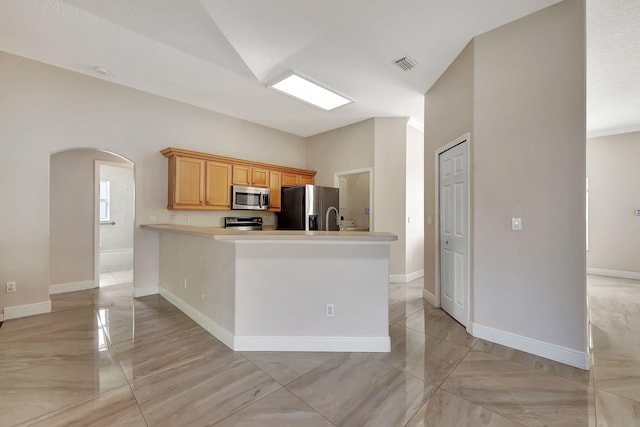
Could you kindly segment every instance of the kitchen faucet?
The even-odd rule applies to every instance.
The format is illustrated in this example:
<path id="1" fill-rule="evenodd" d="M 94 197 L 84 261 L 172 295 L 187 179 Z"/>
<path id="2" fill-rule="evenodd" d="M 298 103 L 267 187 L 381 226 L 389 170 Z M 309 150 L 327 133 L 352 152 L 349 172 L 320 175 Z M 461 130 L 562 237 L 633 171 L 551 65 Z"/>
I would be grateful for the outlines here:
<path id="1" fill-rule="evenodd" d="M 327 209 L 326 213 L 325 224 L 325 231 L 329 231 L 329 214 L 331 210 L 335 211 L 336 215 L 336 224 L 339 228 L 340 224 L 340 219 L 338 210 L 333 206 L 331 206 Z"/>

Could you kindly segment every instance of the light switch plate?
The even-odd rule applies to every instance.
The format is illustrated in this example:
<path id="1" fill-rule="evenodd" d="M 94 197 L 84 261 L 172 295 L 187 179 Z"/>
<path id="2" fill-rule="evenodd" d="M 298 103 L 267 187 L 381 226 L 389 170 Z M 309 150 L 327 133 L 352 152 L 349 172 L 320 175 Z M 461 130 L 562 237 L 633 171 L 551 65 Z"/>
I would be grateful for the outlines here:
<path id="1" fill-rule="evenodd" d="M 512 218 L 512 230 L 517 231 L 521 231 L 522 229 L 522 222 L 521 218 Z"/>

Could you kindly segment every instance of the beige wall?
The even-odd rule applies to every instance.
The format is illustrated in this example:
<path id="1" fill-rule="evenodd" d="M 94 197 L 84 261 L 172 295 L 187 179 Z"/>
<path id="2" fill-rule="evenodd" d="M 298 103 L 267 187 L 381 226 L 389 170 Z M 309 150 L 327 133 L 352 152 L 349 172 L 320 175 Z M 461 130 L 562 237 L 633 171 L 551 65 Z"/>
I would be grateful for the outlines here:
<path id="1" fill-rule="evenodd" d="M 411 126 L 407 126 L 406 180 L 406 204 L 407 214 L 406 237 L 406 270 L 408 274 L 422 274 L 424 267 L 424 132 Z"/>
<path id="2" fill-rule="evenodd" d="M 375 132 L 374 155 L 375 159 L 374 172 L 374 207 L 373 226 L 375 231 L 387 231 L 398 235 L 398 240 L 390 245 L 390 275 L 407 275 L 406 266 L 406 163 L 407 118 L 375 118 Z"/>
<path id="3" fill-rule="evenodd" d="M 406 133 L 406 118 L 375 118 L 307 138 L 307 168 L 317 170 L 316 184 L 334 186 L 334 174 L 338 172 L 373 167 L 374 195 L 372 203 L 373 221 L 372 225 L 373 231 L 384 231 L 398 234 L 398 241 L 390 244 L 390 259 L 389 272 L 392 276 L 405 274 L 405 232 L 403 219 L 405 214 L 404 182 Z"/>
<path id="4" fill-rule="evenodd" d="M 383 118 L 378 117 L 307 138 L 307 167 L 318 171 L 315 184 L 334 186 L 334 174 L 338 172 L 373 167 L 374 184 L 373 189 L 374 195 L 371 208 L 373 213 L 373 231 L 384 231 L 398 234 L 398 241 L 391 244 L 390 251 L 390 274 L 403 276 L 415 271 L 407 271 L 407 230 L 406 226 L 407 208 L 407 146 L 411 146 L 412 153 L 419 152 L 420 148 L 414 143 L 421 138 L 412 132 L 412 144 L 408 143 L 407 118 Z M 413 258 L 420 258 L 418 245 L 412 237 L 411 249 Z M 412 178 L 420 174 L 420 166 L 411 163 Z M 418 259 L 416 265 L 421 265 L 422 261 Z M 412 206 L 419 216 L 418 208 Z"/>
<path id="5" fill-rule="evenodd" d="M 585 0 L 565 1 L 478 37 L 475 41 L 474 158 L 474 322 L 491 327 L 581 351 L 586 351 L 585 216 L 585 143 L 586 137 Z M 510 229 L 511 217 L 522 217 L 523 232 L 515 232 Z"/>
<path id="6" fill-rule="evenodd" d="M 94 280 L 94 251 L 95 201 L 94 197 L 95 175 L 95 160 L 101 160 L 120 163 L 125 161 L 120 157 L 93 149 L 74 149 L 52 154 L 50 159 L 49 224 L 50 229 L 49 244 L 49 280 L 47 284 L 60 284 Z"/>
<path id="7" fill-rule="evenodd" d="M 589 180 L 589 249 L 587 253 L 587 267 L 592 268 L 626 272 L 640 273 L 640 216 L 635 216 L 635 210 L 640 208 L 640 169 L 637 164 L 640 157 L 640 132 L 587 139 L 587 176 Z"/>
<path id="8" fill-rule="evenodd" d="M 307 138 L 306 151 L 306 163 L 308 168 L 318 172 L 315 178 L 315 184 L 318 185 L 334 187 L 334 173 L 370 167 L 374 166 L 374 118 L 364 121 Z"/>
<path id="9" fill-rule="evenodd" d="M 435 198 L 433 168 L 433 149 L 471 130 L 472 173 L 472 321 L 475 327 L 525 338 L 520 343 L 531 339 L 554 345 L 561 352 L 582 354 L 586 353 L 585 216 L 585 4 L 583 0 L 566 0 L 553 6 L 475 38 L 426 96 L 425 151 L 426 172 L 425 189 L 426 215 L 432 215 Z M 436 227 L 426 227 L 426 247 L 435 247 Z M 511 231 L 511 217 L 521 217 L 524 229 L 520 232 Z M 435 255 L 428 249 L 425 264 L 433 269 Z M 433 289 L 433 283 L 426 283 L 427 289 Z"/>
<path id="10" fill-rule="evenodd" d="M 435 246 L 438 236 L 438 230 L 436 206 L 436 153 L 439 148 L 451 142 L 458 137 L 472 131 L 473 125 L 473 93 L 474 52 L 472 40 L 434 85 L 425 96 L 424 168 L 424 251 L 425 289 L 435 296 L 435 285 L 436 259 Z M 427 223 L 430 216 L 432 220 L 431 224 Z"/>
<path id="11" fill-rule="evenodd" d="M 0 210 L 0 284 L 12 279 L 17 282 L 17 293 L 0 293 L 0 309 L 47 301 L 49 280 L 49 172 L 50 154 L 76 147 L 99 148 L 124 156 L 136 164 L 136 206 L 137 224 L 148 223 L 154 214 L 159 222 L 168 222 L 169 213 L 166 209 L 167 161 L 158 151 L 171 146 L 296 167 L 305 167 L 305 142 L 303 138 L 247 122 L 46 65 L 8 54 L 0 53 L 0 115 L 1 119 L 0 134 L 3 150 L 0 160 L 0 181 L 3 186 L 3 204 L 12 208 Z M 137 228 L 135 232 L 135 290 L 155 290 L 158 284 L 158 233 Z M 190 215 L 190 219 L 205 221 L 206 214 Z M 210 216 L 219 221 L 220 214 Z M 183 215 L 176 215 L 177 223 Z"/>

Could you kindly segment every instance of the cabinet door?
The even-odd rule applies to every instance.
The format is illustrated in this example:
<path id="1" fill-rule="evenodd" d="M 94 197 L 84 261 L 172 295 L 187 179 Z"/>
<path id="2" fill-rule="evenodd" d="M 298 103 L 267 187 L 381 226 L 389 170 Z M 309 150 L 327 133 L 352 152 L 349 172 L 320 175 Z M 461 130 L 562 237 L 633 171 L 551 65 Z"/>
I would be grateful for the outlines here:
<path id="1" fill-rule="evenodd" d="M 300 175 L 300 181 L 299 179 L 300 185 L 310 184 L 313 185 L 314 183 L 314 176 Z"/>
<path id="2" fill-rule="evenodd" d="M 186 157 L 181 157 L 175 156 L 175 196 L 174 201 L 175 205 L 202 205 L 204 192 L 205 161 Z"/>
<path id="3" fill-rule="evenodd" d="M 300 184 L 299 179 L 300 179 L 299 175 L 291 173 L 286 172 L 282 172 L 282 181 L 281 185 L 284 187 L 293 186 L 299 185 Z"/>
<path id="4" fill-rule="evenodd" d="M 205 204 L 214 208 L 227 210 L 231 208 L 231 192 L 230 188 L 232 179 L 232 165 L 213 161 L 206 161 L 206 168 L 205 199 Z"/>
<path id="5" fill-rule="evenodd" d="M 250 167 L 241 165 L 233 165 L 233 172 L 232 177 L 234 185 L 241 185 L 250 186 Z"/>
<path id="6" fill-rule="evenodd" d="M 269 171 L 270 203 L 269 211 L 280 212 L 281 208 L 281 172 L 275 171 Z"/>
<path id="7" fill-rule="evenodd" d="M 269 171 L 266 169 L 251 167 L 251 185 L 253 186 L 267 188 L 269 187 Z"/>

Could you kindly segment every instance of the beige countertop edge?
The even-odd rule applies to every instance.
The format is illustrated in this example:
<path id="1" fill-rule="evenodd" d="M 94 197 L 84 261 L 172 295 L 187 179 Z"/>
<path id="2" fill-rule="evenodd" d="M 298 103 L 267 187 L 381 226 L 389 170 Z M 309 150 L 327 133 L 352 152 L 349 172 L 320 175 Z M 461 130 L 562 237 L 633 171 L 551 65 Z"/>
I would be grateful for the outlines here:
<path id="1" fill-rule="evenodd" d="M 204 236 L 209 236 L 218 240 L 326 240 L 349 241 L 374 241 L 389 242 L 397 240 L 397 235 L 385 232 L 364 232 L 342 231 L 300 231 L 278 230 L 248 231 L 244 231 L 232 230 L 219 227 L 193 226 L 189 225 L 167 224 L 143 224 L 139 227 L 152 230 Z"/>

